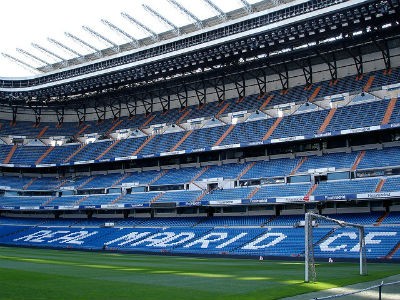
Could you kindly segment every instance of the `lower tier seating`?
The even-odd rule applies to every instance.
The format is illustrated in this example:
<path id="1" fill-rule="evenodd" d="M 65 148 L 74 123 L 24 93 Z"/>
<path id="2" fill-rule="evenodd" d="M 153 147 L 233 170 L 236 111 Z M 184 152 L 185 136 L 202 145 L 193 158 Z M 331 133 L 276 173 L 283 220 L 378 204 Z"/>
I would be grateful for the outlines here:
<path id="1" fill-rule="evenodd" d="M 106 228 L 102 226 L 105 221 L 100 219 L 64 219 L 58 220 L 42 219 L 0 218 L 0 244 L 4 245 L 70 249 L 132 251 L 203 255 L 215 254 L 222 255 L 226 254 L 252 256 L 300 257 L 304 256 L 304 228 L 287 225 L 300 220 L 305 216 L 287 216 L 271 217 L 253 216 L 255 217 L 177 218 L 134 219 L 112 220 L 116 227 Z M 348 227 L 334 227 L 322 222 L 321 226 L 314 228 L 313 237 L 315 256 L 319 258 L 355 258 L 359 257 L 358 238 L 358 230 Z M 366 253 L 368 259 L 388 259 L 398 257 L 397 250 L 400 232 L 400 227 L 395 224 L 380 226 L 373 226 L 369 224 L 365 229 Z M 348 214 L 346 220 L 371 220 L 369 215 Z M 346 215 L 335 215 L 334 217 L 340 218 Z"/>

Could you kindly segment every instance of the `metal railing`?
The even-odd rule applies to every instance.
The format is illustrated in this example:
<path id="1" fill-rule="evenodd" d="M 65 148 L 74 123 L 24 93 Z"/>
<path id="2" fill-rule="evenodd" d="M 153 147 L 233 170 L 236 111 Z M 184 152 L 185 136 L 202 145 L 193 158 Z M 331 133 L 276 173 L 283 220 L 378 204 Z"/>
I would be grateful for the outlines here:
<path id="1" fill-rule="evenodd" d="M 372 296 L 368 296 L 369 299 L 377 299 L 381 300 L 386 298 L 382 298 L 382 295 L 385 289 L 389 286 L 393 286 L 398 285 L 398 290 L 396 293 L 399 300 L 400 296 L 400 281 L 397 281 L 385 283 L 383 281 L 379 284 L 375 285 L 362 289 L 350 292 L 327 296 L 319 297 L 312 298 L 312 300 L 318 300 L 333 299 L 342 297 L 355 295 L 358 294 L 369 291 L 376 290 L 377 294 Z M 392 299 L 396 299 L 394 298 L 389 298 Z"/>

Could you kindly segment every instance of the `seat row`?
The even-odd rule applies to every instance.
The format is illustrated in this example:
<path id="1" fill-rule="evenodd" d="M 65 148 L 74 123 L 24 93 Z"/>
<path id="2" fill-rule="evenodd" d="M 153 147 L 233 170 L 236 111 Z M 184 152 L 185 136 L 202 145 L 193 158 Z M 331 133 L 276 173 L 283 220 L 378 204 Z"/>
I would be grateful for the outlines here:
<path id="1" fill-rule="evenodd" d="M 166 112 L 155 112 L 147 115 L 141 114 L 134 117 L 123 117 L 118 120 L 108 119 L 101 121 L 89 121 L 80 124 L 72 122 L 65 122 L 60 127 L 57 123 L 45 122 L 32 126 L 32 122 L 24 121 L 18 121 L 15 125 L 5 120 L 1 122 L 0 131 L 0 135 L 5 136 L 13 135 L 18 136 L 24 135 L 31 138 L 42 137 L 44 138 L 54 136 L 72 136 L 73 134 L 94 133 L 105 134 L 111 130 L 131 128 L 138 128 L 158 124 L 174 124 L 178 121 L 183 122 L 187 120 L 202 117 L 208 117 L 217 115 L 225 105 L 227 105 L 223 112 L 228 113 L 239 111 L 259 109 L 270 95 L 274 97 L 262 108 L 267 109 L 277 105 L 294 102 L 301 102 L 312 97 L 317 87 L 318 89 L 317 97 L 323 97 L 347 92 L 362 91 L 366 85 L 370 77 L 374 77 L 369 89 L 373 90 L 380 87 L 400 82 L 400 68 L 395 68 L 389 73 L 382 70 L 367 73 L 360 79 L 355 76 L 349 76 L 342 78 L 333 84 L 329 81 L 315 83 L 312 87 L 296 86 L 292 88 L 284 93 L 280 90 L 272 91 L 262 97 L 258 95 L 250 95 L 242 99 L 233 98 L 225 101 L 223 106 L 218 103 L 209 103 L 200 109 L 196 106 L 190 106 L 183 110 L 179 108 L 171 109 Z"/>
<path id="2" fill-rule="evenodd" d="M 245 227 L 241 226 L 229 227 L 210 227 L 202 226 L 186 227 L 164 227 L 156 226 L 149 227 L 145 225 L 135 228 L 65 227 L 48 227 L 44 224 L 38 226 L 6 225 L 0 227 L 0 244 L 4 245 L 66 249 L 105 250 L 132 252 L 149 252 L 204 255 L 227 255 L 294 257 L 300 257 L 304 255 L 304 228 L 284 227 Z M 313 229 L 314 255 L 318 258 L 330 257 L 337 258 L 357 258 L 359 254 L 358 242 L 359 244 L 358 230 L 352 228 L 322 227 Z M 370 259 L 379 259 L 386 260 L 400 258 L 397 243 L 400 232 L 399 227 L 384 226 L 386 227 L 365 227 L 366 256 Z"/>
<path id="3" fill-rule="evenodd" d="M 157 203 L 176 203 L 177 206 L 181 206 L 207 204 L 218 204 L 222 205 L 227 203 L 227 201 L 231 204 L 239 204 L 279 202 L 292 202 L 307 201 L 313 196 L 313 200 L 321 201 L 328 200 L 346 200 L 363 199 L 365 194 L 379 192 L 383 194 L 388 193 L 387 197 L 395 197 L 400 191 L 400 177 L 390 177 L 385 179 L 375 178 L 344 180 L 322 182 L 318 184 L 305 183 L 264 185 L 211 190 L 183 190 L 173 191 L 133 192 L 125 194 L 116 193 L 106 194 L 76 195 L 54 196 L 47 197 L 39 196 L 20 196 L 6 195 L 0 197 L 0 207 L 4 208 L 11 207 L 19 207 L 22 209 L 45 207 L 76 207 L 81 206 L 85 207 L 106 205 L 111 206 L 125 207 L 126 205 L 136 207 L 148 207 L 152 204 Z M 394 192 L 393 196 L 389 195 Z"/>
<path id="4" fill-rule="evenodd" d="M 254 162 L 224 164 L 220 166 L 216 165 L 203 167 L 183 167 L 179 169 L 157 170 L 137 172 L 119 173 L 100 175 L 69 177 L 59 179 L 46 177 L 40 178 L 5 176 L 0 177 L 0 186 L 7 189 L 30 190 L 91 189 L 118 187 L 122 185 L 143 186 L 183 185 L 193 182 L 205 182 L 211 179 L 228 180 L 239 180 L 243 181 L 266 178 L 281 178 L 294 175 L 309 174 L 315 170 L 324 170 L 329 173 L 356 170 L 380 169 L 400 167 L 400 147 L 391 147 L 378 150 L 374 149 L 347 153 L 343 152 L 292 158 L 284 158 L 265 160 Z M 389 187 L 390 180 L 383 185 L 383 190 Z"/>
<path id="5" fill-rule="evenodd" d="M 9 145 L 0 145 L 0 162 L 7 164 L 24 165 L 34 166 L 40 164 L 69 164 L 75 162 L 87 162 L 112 160 L 116 158 L 148 157 L 167 152 L 181 151 L 190 152 L 208 149 L 215 149 L 212 147 L 233 145 L 242 146 L 264 143 L 284 141 L 288 138 L 312 138 L 321 133 L 321 127 L 324 132 L 338 132 L 361 128 L 368 128 L 372 126 L 380 126 L 387 123 L 392 124 L 400 124 L 400 101 L 396 101 L 392 108 L 392 100 L 385 99 L 383 100 L 341 107 L 335 110 L 334 114 L 330 114 L 329 110 L 319 110 L 291 115 L 281 118 L 271 118 L 252 120 L 241 123 L 229 125 L 223 125 L 215 119 L 210 122 L 216 122 L 216 126 L 186 131 L 158 134 L 148 136 L 134 137 L 118 140 L 102 140 L 86 144 L 66 144 L 61 146 Z"/>

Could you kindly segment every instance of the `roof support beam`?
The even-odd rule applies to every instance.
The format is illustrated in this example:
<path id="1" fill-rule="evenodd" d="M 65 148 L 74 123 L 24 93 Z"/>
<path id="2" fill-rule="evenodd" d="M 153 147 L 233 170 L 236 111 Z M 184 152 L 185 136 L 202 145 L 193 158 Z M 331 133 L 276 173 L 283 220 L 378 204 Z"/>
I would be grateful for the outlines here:
<path id="1" fill-rule="evenodd" d="M 188 105 L 188 93 L 186 84 L 181 84 L 183 85 L 177 85 L 176 88 L 176 93 L 178 100 L 180 104 L 181 109 L 186 108 Z"/>
<path id="2" fill-rule="evenodd" d="M 94 106 L 95 112 L 96 114 L 98 119 L 97 122 L 100 123 L 106 119 L 106 110 L 105 106 L 101 106 L 101 103 L 96 103 L 95 108 Z"/>
<path id="3" fill-rule="evenodd" d="M 129 114 L 129 118 L 136 116 L 137 112 L 137 104 L 135 100 L 132 104 L 130 97 L 128 97 L 127 96 L 125 106 L 126 104 L 126 109 L 128 110 Z"/>
<path id="4" fill-rule="evenodd" d="M 305 77 L 306 87 L 310 87 L 312 85 L 313 81 L 313 76 L 311 60 L 309 59 L 310 58 L 306 59 L 302 62 L 294 61 L 303 71 L 304 79 Z"/>
<path id="5" fill-rule="evenodd" d="M 60 107 L 62 108 L 56 108 L 56 110 L 55 111 L 58 122 L 58 126 L 59 125 L 63 124 L 64 120 L 64 106 Z"/>
<path id="6" fill-rule="evenodd" d="M 211 0 L 203 0 L 203 2 L 204 2 L 215 11 L 218 13 L 218 18 L 223 22 L 227 20 L 227 16 L 225 12 L 220 8 Z"/>
<path id="7" fill-rule="evenodd" d="M 160 103 L 163 109 L 163 112 L 165 112 L 169 110 L 170 108 L 170 104 L 171 100 L 170 93 L 167 93 L 169 94 L 165 96 L 164 93 L 164 91 L 168 89 L 166 87 L 165 90 L 160 89 L 158 98 L 159 96 Z"/>
<path id="8" fill-rule="evenodd" d="M 281 81 L 282 90 L 284 91 L 288 90 L 289 86 L 289 78 L 288 69 L 286 64 L 283 65 L 284 69 L 284 71 L 282 72 L 273 66 L 272 66 L 269 64 L 267 64 L 267 67 L 277 74 L 279 75 L 280 83 Z"/>
<path id="9" fill-rule="evenodd" d="M 43 47 L 35 43 L 30 44 L 35 48 L 49 55 L 62 61 L 64 65 L 68 65 L 68 62 L 67 64 L 66 59 Z"/>
<path id="10" fill-rule="evenodd" d="M 16 106 L 11 106 L 12 112 L 12 124 L 15 125 L 16 123 L 17 116 L 18 112 L 18 107 Z"/>
<path id="11" fill-rule="evenodd" d="M 197 98 L 199 107 L 200 107 L 206 104 L 206 88 L 205 83 L 203 79 L 200 80 L 194 83 L 193 88 L 194 92 L 195 91 Z"/>
<path id="12" fill-rule="evenodd" d="M 70 33 L 66 32 L 64 34 L 71 39 L 79 44 L 84 46 L 90 49 L 96 53 L 97 55 L 97 56 L 101 57 L 102 55 L 101 51 L 95 47 L 84 41 L 78 37 Z"/>
<path id="13" fill-rule="evenodd" d="M 351 48 L 346 48 L 347 52 L 351 55 L 354 61 L 356 68 L 358 77 L 362 76 L 364 72 L 363 71 L 363 60 L 361 50 L 361 48 L 357 48 L 354 50 Z"/>
<path id="14" fill-rule="evenodd" d="M 42 107 L 36 107 L 33 106 L 29 107 L 33 110 L 35 117 L 35 125 L 38 126 L 40 124 L 42 111 L 41 108 Z"/>
<path id="15" fill-rule="evenodd" d="M 381 51 L 383 60 L 385 65 L 385 69 L 387 70 L 391 69 L 391 58 L 389 49 L 387 41 L 385 40 L 381 42 L 376 41 L 376 39 L 374 39 L 374 42 L 378 49 Z"/>
<path id="16" fill-rule="evenodd" d="M 194 25 L 199 29 L 202 29 L 204 26 L 202 21 L 188 10 L 183 6 L 180 4 L 175 0 L 168 0 L 168 2 L 181 12 L 192 20 L 194 21 Z"/>
<path id="17" fill-rule="evenodd" d="M 28 57 L 46 65 L 48 65 L 50 64 L 46 61 L 42 59 L 37 56 L 30 53 L 20 48 L 16 48 L 16 51 L 26 56 L 27 57 Z"/>
<path id="18" fill-rule="evenodd" d="M 153 94 L 148 92 L 146 96 L 145 94 L 141 100 L 141 101 L 145 109 L 146 113 L 146 115 L 148 115 L 153 112 L 154 104 L 153 106 L 154 102 Z M 145 98 L 150 98 L 150 100 L 149 100 Z"/>
<path id="19" fill-rule="evenodd" d="M 335 52 L 333 52 L 331 53 L 332 57 L 332 59 L 327 58 L 327 57 L 328 56 L 324 55 L 317 50 L 315 50 L 315 52 L 328 66 L 331 77 L 332 83 L 334 83 L 338 78 L 337 65 Z"/>
<path id="20" fill-rule="evenodd" d="M 267 86 L 266 82 L 267 82 L 266 78 L 266 74 L 264 70 L 262 69 L 258 69 L 254 74 L 254 75 L 256 79 L 259 90 L 259 96 L 264 96 L 262 95 L 266 94 L 266 90 Z"/>
<path id="21" fill-rule="evenodd" d="M 51 43 L 75 55 L 79 57 L 79 58 L 82 57 L 82 54 L 78 52 L 64 44 L 54 39 L 50 38 L 46 39 Z"/>
<path id="22" fill-rule="evenodd" d="M 32 70 L 36 72 L 42 72 L 33 66 L 23 61 L 8 54 L 4 53 L 2 53 L 3 56 L 13 62 L 22 66 L 30 71 L 32 71 Z"/>
<path id="23" fill-rule="evenodd" d="M 245 80 L 243 72 L 240 73 L 230 77 L 233 79 L 238 96 L 239 99 L 243 99 L 246 95 L 246 87 Z"/>
<path id="24" fill-rule="evenodd" d="M 169 20 L 157 12 L 149 6 L 145 4 L 141 5 L 143 6 L 145 10 L 157 18 L 165 24 L 172 28 L 174 33 L 178 36 L 181 34 L 180 30 L 181 29 Z"/>
<path id="25" fill-rule="evenodd" d="M 245 10 L 247 14 L 251 14 L 253 12 L 253 8 L 251 4 L 246 0 L 240 0 L 240 1 L 243 5 L 243 9 Z"/>
<path id="26" fill-rule="evenodd" d="M 109 102 L 109 107 L 114 119 L 115 120 L 119 119 L 121 115 L 121 103 L 120 99 L 111 98 Z"/>
<path id="27" fill-rule="evenodd" d="M 125 31 L 107 20 L 103 19 L 100 21 L 107 26 L 109 28 L 115 32 L 127 38 L 131 41 L 130 43 L 136 48 L 140 46 L 138 40 L 136 39 L 131 35 Z"/>
<path id="28" fill-rule="evenodd" d="M 226 93 L 225 95 L 226 90 L 225 85 L 225 76 L 221 77 L 217 77 L 213 80 L 211 81 L 210 79 L 210 82 L 213 86 L 215 90 L 215 92 L 217 96 L 218 102 L 223 102 L 226 98 Z"/>
<path id="29" fill-rule="evenodd" d="M 119 47 L 116 43 L 112 42 L 112 41 L 101 34 L 94 30 L 89 27 L 85 26 L 82 26 L 82 28 L 93 36 L 103 41 L 112 46 L 114 51 L 119 52 Z"/>
<path id="30" fill-rule="evenodd" d="M 77 113 L 78 120 L 80 125 L 84 123 L 86 120 L 86 107 L 83 103 L 83 106 L 79 108 L 75 109 L 76 115 Z"/>
<path id="31" fill-rule="evenodd" d="M 140 28 L 146 32 L 150 34 L 151 38 L 155 41 L 158 41 L 159 39 L 158 34 L 145 25 L 134 18 L 127 13 L 122 11 L 121 16 L 125 18 L 133 24 Z"/>

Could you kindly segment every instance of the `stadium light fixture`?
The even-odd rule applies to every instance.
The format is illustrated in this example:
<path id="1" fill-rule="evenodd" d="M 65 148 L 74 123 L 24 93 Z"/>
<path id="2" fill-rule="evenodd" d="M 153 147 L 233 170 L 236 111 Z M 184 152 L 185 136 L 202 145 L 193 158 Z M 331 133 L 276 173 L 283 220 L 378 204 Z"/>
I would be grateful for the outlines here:
<path id="1" fill-rule="evenodd" d="M 204 26 L 202 21 L 188 10 L 176 1 L 174 0 L 168 0 L 168 2 L 181 12 L 192 20 L 194 21 L 194 25 L 199 29 L 202 29 Z"/>
<path id="2" fill-rule="evenodd" d="M 127 13 L 125 12 L 121 12 L 121 16 L 125 18 L 130 22 L 143 30 L 149 34 L 152 40 L 157 41 L 159 40 L 158 34 L 142 23 Z"/>
<path id="3" fill-rule="evenodd" d="M 98 39 L 103 41 L 112 46 L 115 51 L 118 52 L 119 52 L 119 45 L 118 45 L 103 35 L 94 30 L 87 26 L 82 26 L 82 30 L 83 29 L 90 34 Z"/>
<path id="4" fill-rule="evenodd" d="M 169 20 L 157 12 L 152 8 L 145 4 L 141 5 L 143 6 L 145 10 L 157 18 L 165 24 L 173 28 L 173 32 L 178 36 L 181 34 L 180 30 L 181 29 Z"/>
<path id="5" fill-rule="evenodd" d="M 223 22 L 227 20 L 228 19 L 226 13 L 213 2 L 210 0 L 203 0 L 205 3 L 215 11 L 218 13 L 218 18 Z"/>
<path id="6" fill-rule="evenodd" d="M 131 35 L 125 31 L 107 20 L 103 19 L 101 19 L 101 22 L 109 28 L 115 32 L 127 38 L 131 41 L 130 43 L 136 48 L 140 46 L 138 40 Z"/>

